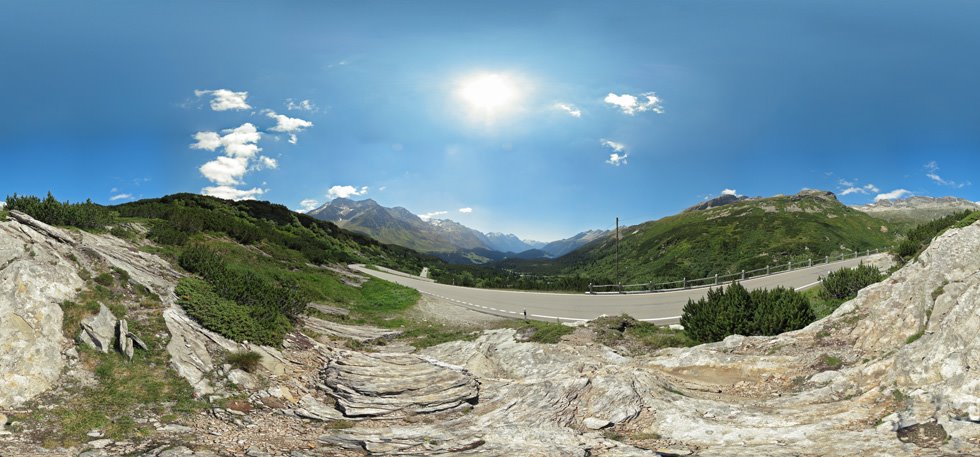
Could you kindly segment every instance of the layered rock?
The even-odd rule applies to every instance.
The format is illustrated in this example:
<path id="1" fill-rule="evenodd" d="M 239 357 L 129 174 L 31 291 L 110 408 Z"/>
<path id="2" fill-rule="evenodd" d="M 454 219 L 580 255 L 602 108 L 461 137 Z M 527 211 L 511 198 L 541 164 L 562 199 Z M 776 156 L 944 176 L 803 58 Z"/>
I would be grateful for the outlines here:
<path id="1" fill-rule="evenodd" d="M 363 343 L 373 341 L 392 338 L 400 334 L 402 332 L 393 330 L 369 326 L 363 326 L 347 325 L 329 321 L 310 316 L 304 318 L 303 327 L 321 335 L 337 338 L 349 339 Z"/>
<path id="2" fill-rule="evenodd" d="M 81 321 L 81 325 L 82 329 L 78 337 L 79 341 L 92 347 L 104 353 L 108 353 L 112 346 L 113 339 L 117 332 L 117 326 L 118 320 L 105 305 L 101 304 L 99 311 L 96 315 L 85 318 Z"/>
<path id="3" fill-rule="evenodd" d="M 479 386 L 475 379 L 461 368 L 433 361 L 411 354 L 362 353 L 343 351 L 331 359 L 321 375 L 323 382 L 337 401 L 338 408 L 348 417 L 382 417 L 390 418 L 448 410 L 478 402 Z"/>

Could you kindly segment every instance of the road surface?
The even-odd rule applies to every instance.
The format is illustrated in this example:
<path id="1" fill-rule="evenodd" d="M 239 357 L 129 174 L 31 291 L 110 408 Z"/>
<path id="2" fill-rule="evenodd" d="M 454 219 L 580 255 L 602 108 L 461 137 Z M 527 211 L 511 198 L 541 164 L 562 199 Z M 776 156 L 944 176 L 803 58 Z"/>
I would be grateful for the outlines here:
<path id="1" fill-rule="evenodd" d="M 679 321 L 683 308 L 689 299 L 699 300 L 707 293 L 708 288 L 681 290 L 641 294 L 626 294 L 598 295 L 517 291 L 473 288 L 440 284 L 409 275 L 374 270 L 361 265 L 350 266 L 366 274 L 416 289 L 421 293 L 441 298 L 478 311 L 514 318 L 522 317 L 525 309 L 529 318 L 544 320 L 567 322 L 590 320 L 603 315 L 619 315 L 625 313 L 640 320 L 664 324 L 675 323 Z M 748 289 L 784 287 L 800 290 L 818 284 L 820 276 L 844 267 L 853 267 L 876 257 L 872 256 L 833 262 L 781 273 L 739 281 Z"/>

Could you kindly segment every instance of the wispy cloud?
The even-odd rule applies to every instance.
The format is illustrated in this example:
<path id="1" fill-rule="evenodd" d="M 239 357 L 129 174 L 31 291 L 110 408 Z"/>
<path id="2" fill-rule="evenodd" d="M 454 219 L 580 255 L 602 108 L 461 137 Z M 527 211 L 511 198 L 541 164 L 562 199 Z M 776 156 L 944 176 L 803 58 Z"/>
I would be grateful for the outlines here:
<path id="1" fill-rule="evenodd" d="M 367 186 L 358 187 L 347 185 L 342 186 L 340 185 L 335 185 L 330 188 L 327 193 L 327 198 L 331 200 L 338 198 L 348 198 L 354 196 L 360 196 L 366 194 L 369 189 Z"/>
<path id="2" fill-rule="evenodd" d="M 319 107 L 308 99 L 300 100 L 302 101 L 296 102 L 291 98 L 286 100 L 286 104 L 287 110 L 292 111 L 298 111 L 315 112 L 319 110 Z"/>
<path id="3" fill-rule="evenodd" d="M 882 193 L 875 196 L 875 201 L 888 200 L 901 198 L 905 196 L 912 195 L 912 192 L 905 189 L 897 189 L 886 193 Z"/>
<path id="4" fill-rule="evenodd" d="M 863 194 L 876 193 L 881 192 L 879 188 L 873 184 L 870 183 L 863 186 L 856 184 L 857 179 L 847 180 L 842 178 L 838 180 L 838 184 L 842 187 L 839 188 L 840 195 L 844 196 L 852 194 Z"/>
<path id="5" fill-rule="evenodd" d="M 625 145 L 618 142 L 606 139 L 601 139 L 599 144 L 613 151 L 609 156 L 605 163 L 615 166 L 618 166 L 627 164 L 628 153 L 625 153 Z"/>
<path id="6" fill-rule="evenodd" d="M 461 213 L 465 214 L 469 214 L 473 212 L 473 209 L 469 207 L 463 207 L 465 208 L 460 208 L 458 211 Z"/>
<path id="7" fill-rule="evenodd" d="M 111 201 L 125 200 L 132 199 L 134 195 L 126 193 L 125 193 L 122 193 L 111 196 L 109 199 Z"/>
<path id="8" fill-rule="evenodd" d="M 308 212 L 318 207 L 319 205 L 319 201 L 314 199 L 305 199 L 300 202 L 300 207 L 303 212 Z"/>
<path id="9" fill-rule="evenodd" d="M 923 166 L 927 171 L 926 176 L 937 184 L 955 188 L 961 188 L 973 184 L 969 181 L 959 182 L 944 179 L 936 173 L 940 169 L 936 161 L 932 161 Z"/>
<path id="10" fill-rule="evenodd" d="M 435 217 L 445 215 L 449 213 L 446 211 L 435 211 L 433 212 L 426 213 L 418 215 L 420 216 L 418 217 L 424 221 L 428 221 Z"/>
<path id="11" fill-rule="evenodd" d="M 661 115 L 665 112 L 662 105 L 662 100 L 653 92 L 642 93 L 638 96 L 627 94 L 618 95 L 611 92 L 603 99 L 605 103 L 612 105 L 622 111 L 623 113 L 631 116 L 641 112 L 651 111 Z"/>
<path id="12" fill-rule="evenodd" d="M 248 91 L 236 92 L 225 89 L 218 89 L 216 90 L 195 90 L 194 93 L 196 97 L 211 96 L 210 106 L 213 111 L 240 110 L 251 109 L 251 107 L 246 101 L 248 95 Z"/>
<path id="13" fill-rule="evenodd" d="M 581 118 L 582 114 L 581 110 L 575 106 L 571 104 L 567 103 L 556 103 L 553 108 L 563 111 L 569 115 L 576 118 Z"/>

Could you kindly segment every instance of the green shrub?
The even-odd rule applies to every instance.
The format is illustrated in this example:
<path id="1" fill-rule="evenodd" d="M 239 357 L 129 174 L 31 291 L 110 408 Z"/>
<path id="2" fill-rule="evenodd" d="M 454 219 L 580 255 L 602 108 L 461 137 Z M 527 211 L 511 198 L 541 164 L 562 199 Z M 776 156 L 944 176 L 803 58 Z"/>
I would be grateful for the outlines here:
<path id="1" fill-rule="evenodd" d="M 790 289 L 779 287 L 772 290 L 756 290 L 751 292 L 752 301 L 755 305 L 755 312 L 753 320 L 755 334 L 766 335 L 774 335 L 804 327 L 815 320 L 815 316 L 805 296 Z"/>
<path id="2" fill-rule="evenodd" d="M 963 227 L 972 223 L 980 219 L 980 211 L 971 211 L 968 210 L 956 213 L 928 222 L 921 224 L 909 231 L 906 235 L 906 239 L 899 243 L 892 251 L 902 262 L 907 262 L 917 255 L 937 236 L 946 230 L 951 227 Z"/>
<path id="3" fill-rule="evenodd" d="M 870 265 L 861 264 L 857 267 L 852 269 L 847 269 L 843 268 L 834 272 L 829 273 L 827 277 L 822 282 L 824 289 L 825 298 L 848 299 L 855 297 L 858 291 L 869 285 L 879 282 L 885 278 L 878 268 Z"/>
<path id="4" fill-rule="evenodd" d="M 269 310 L 243 305 L 221 297 L 213 290 L 210 284 L 195 278 L 182 278 L 178 283 L 176 290 L 179 299 L 178 303 L 188 314 L 206 328 L 238 342 L 247 341 L 258 344 L 269 345 L 279 345 L 285 335 L 291 328 L 291 323 L 285 315 Z"/>
<path id="5" fill-rule="evenodd" d="M 188 242 L 189 234 L 176 228 L 173 224 L 168 221 L 158 221 L 152 225 L 147 235 L 147 238 L 161 245 L 182 246 Z"/>
<path id="6" fill-rule="evenodd" d="M 230 352 L 226 357 L 226 362 L 234 368 L 240 369 L 253 374 L 261 362 L 262 357 L 259 353 L 252 351 Z"/>
<path id="7" fill-rule="evenodd" d="M 95 277 L 94 280 L 97 284 L 107 287 L 111 287 L 115 281 L 112 275 L 106 272 L 107 273 L 102 273 Z"/>
<path id="8" fill-rule="evenodd" d="M 772 290 L 757 290 L 750 293 L 740 284 L 736 283 L 726 288 L 710 289 L 705 297 L 697 301 L 689 300 L 685 307 L 680 321 L 689 337 L 701 343 L 719 341 L 730 335 L 773 335 L 804 327 L 815 319 L 807 299 L 801 294 L 789 289 L 779 288 Z"/>
<path id="9" fill-rule="evenodd" d="M 115 220 L 116 214 L 107 208 L 93 203 L 89 200 L 83 203 L 74 204 L 67 202 L 61 203 L 49 192 L 44 200 L 34 196 L 8 196 L 6 200 L 6 207 L 10 210 L 18 210 L 24 212 L 32 217 L 48 224 L 62 226 L 72 226 L 84 229 L 103 229 Z"/>

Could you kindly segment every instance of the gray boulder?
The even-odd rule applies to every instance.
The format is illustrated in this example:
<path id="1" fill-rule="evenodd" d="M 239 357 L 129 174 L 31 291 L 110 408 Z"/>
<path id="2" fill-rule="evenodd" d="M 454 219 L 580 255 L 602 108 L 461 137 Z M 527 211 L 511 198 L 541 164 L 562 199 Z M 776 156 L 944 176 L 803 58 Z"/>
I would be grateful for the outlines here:
<path id="1" fill-rule="evenodd" d="M 82 328 L 78 340 L 104 353 L 108 353 L 115 335 L 118 320 L 105 305 L 100 304 L 100 309 L 97 315 L 88 317 L 82 320 L 81 324 Z"/>

